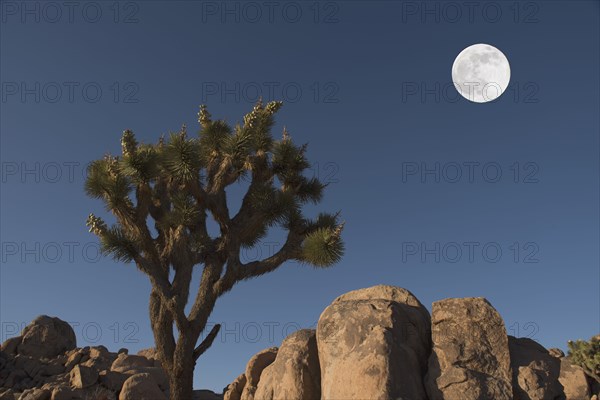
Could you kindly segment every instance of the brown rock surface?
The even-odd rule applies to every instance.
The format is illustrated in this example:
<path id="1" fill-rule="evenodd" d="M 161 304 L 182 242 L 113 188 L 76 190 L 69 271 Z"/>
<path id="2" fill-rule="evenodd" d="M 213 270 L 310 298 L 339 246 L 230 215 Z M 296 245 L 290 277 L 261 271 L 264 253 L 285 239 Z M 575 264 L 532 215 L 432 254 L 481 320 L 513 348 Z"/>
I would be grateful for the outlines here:
<path id="1" fill-rule="evenodd" d="M 21 343 L 18 346 L 17 351 L 19 354 L 38 358 L 52 358 L 76 347 L 76 340 L 74 331 L 69 324 L 57 318 L 48 317 L 43 315 L 38 317 L 23 330 Z"/>
<path id="2" fill-rule="evenodd" d="M 415 296 L 405 289 L 389 286 L 382 285 L 346 293 L 339 297 L 320 315 L 317 330 L 318 354 L 321 372 L 321 396 L 325 399 L 389 399 L 405 398 L 413 400 L 426 400 L 426 394 L 422 382 L 427 366 L 427 360 L 430 350 L 430 327 L 429 314 Z"/>
<path id="3" fill-rule="evenodd" d="M 298 331 L 288 336 L 283 342 L 273 363 L 266 367 L 262 372 L 255 396 L 256 399 L 265 400 L 305 400 L 320 399 L 320 370 L 316 338 L 316 331 L 307 329 Z"/>
<path id="4" fill-rule="evenodd" d="M 533 340 L 526 338 L 517 338 L 509 336 L 509 347 L 513 377 L 513 392 L 514 400 L 552 400 L 564 397 L 563 387 L 558 380 L 560 372 L 560 360 L 550 354 L 548 350 Z"/>
<path id="5" fill-rule="evenodd" d="M 433 351 L 429 360 L 429 368 L 426 379 L 426 386 L 430 400 L 512 400 L 512 373 L 510 363 L 508 340 L 503 320 L 495 309 L 483 298 L 462 298 L 460 299 L 447 299 L 433 303 L 432 314 L 432 329 Z"/>
<path id="6" fill-rule="evenodd" d="M 263 370 L 275 360 L 278 349 L 277 347 L 273 347 L 261 351 L 252 357 L 247 364 L 245 373 L 246 381 L 241 396 L 241 400 L 253 400 Z"/>
<path id="7" fill-rule="evenodd" d="M 17 353 L 17 349 L 20 344 L 21 344 L 22 340 L 22 336 L 18 336 L 16 337 L 10 338 L 6 340 L 5 341 L 0 347 L 0 350 L 8 355 L 13 355 Z"/>
<path id="8" fill-rule="evenodd" d="M 167 398 L 152 378 L 150 374 L 144 373 L 133 375 L 126 380 L 119 395 L 119 400 L 140 400 L 144 399 L 161 400 L 167 400 Z"/>
<path id="9" fill-rule="evenodd" d="M 76 365 L 70 372 L 70 383 L 73 388 L 81 389 L 86 388 L 95 384 L 98 380 L 98 372 L 93 368 L 81 365 Z"/>
<path id="10" fill-rule="evenodd" d="M 588 400 L 592 394 L 588 383 L 587 377 L 582 368 L 576 365 L 572 364 L 568 357 L 566 357 L 561 359 L 560 372 L 559 380 L 563 387 L 567 400 Z"/>
<path id="11" fill-rule="evenodd" d="M 99 383 L 103 386 L 115 392 L 119 392 L 121 389 L 124 383 L 129 377 L 128 375 L 114 371 L 101 371 L 99 374 Z"/>
<path id="12" fill-rule="evenodd" d="M 124 353 L 120 353 L 111 366 L 110 370 L 118 372 L 124 372 L 132 370 L 137 370 L 154 366 L 154 362 L 142 356 L 134 355 L 129 355 Z"/>
<path id="13" fill-rule="evenodd" d="M 224 391 L 224 400 L 241 400 L 242 393 L 245 385 L 246 385 L 246 377 L 245 372 L 236 378 L 232 383 L 228 385 Z"/>

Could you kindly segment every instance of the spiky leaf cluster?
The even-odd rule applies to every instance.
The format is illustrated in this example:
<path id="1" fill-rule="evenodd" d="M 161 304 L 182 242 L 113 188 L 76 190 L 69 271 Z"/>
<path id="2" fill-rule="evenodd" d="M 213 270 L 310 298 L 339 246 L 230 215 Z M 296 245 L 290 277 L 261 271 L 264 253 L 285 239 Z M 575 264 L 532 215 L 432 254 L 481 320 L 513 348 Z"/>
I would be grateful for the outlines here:
<path id="1" fill-rule="evenodd" d="M 109 228 L 103 220 L 91 213 L 88 217 L 87 224 L 89 230 L 100 238 L 101 249 L 103 254 L 108 255 L 112 255 L 115 260 L 126 262 L 132 262 L 140 251 L 136 238 L 132 237 L 129 233 L 119 226 L 113 226 Z"/>
<path id="2" fill-rule="evenodd" d="M 160 163 L 164 174 L 177 182 L 184 183 L 199 179 L 200 173 L 202 166 L 201 158 L 199 156 L 199 144 L 197 139 L 188 139 L 185 127 L 178 133 L 171 133 L 169 140 L 160 153 Z"/>
<path id="3" fill-rule="evenodd" d="M 190 195 L 183 192 L 179 192 L 172 195 L 172 208 L 165 215 L 163 219 L 158 222 L 163 229 L 179 226 L 190 227 L 194 225 L 201 215 L 201 211 Z"/>
<path id="4" fill-rule="evenodd" d="M 343 227 L 343 223 L 334 228 L 330 227 L 320 227 L 307 235 L 302 247 L 302 253 L 301 260 L 317 267 L 328 267 L 340 261 L 343 255 L 344 249 L 344 244 L 341 238 L 341 234 Z"/>
<path id="5" fill-rule="evenodd" d="M 130 205 L 129 194 L 132 189 L 132 183 L 131 179 L 122 173 L 119 164 L 118 158 L 106 155 L 103 159 L 97 160 L 91 163 L 88 168 L 88 173 L 85 185 L 86 192 L 90 197 L 102 199 L 109 210 L 121 210 Z"/>

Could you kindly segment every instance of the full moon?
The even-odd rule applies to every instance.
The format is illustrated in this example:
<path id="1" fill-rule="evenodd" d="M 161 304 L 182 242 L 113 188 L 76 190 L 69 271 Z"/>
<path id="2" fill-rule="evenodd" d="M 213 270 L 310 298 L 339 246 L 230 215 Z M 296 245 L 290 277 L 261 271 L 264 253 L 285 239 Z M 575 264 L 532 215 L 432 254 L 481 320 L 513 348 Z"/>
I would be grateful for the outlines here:
<path id="1" fill-rule="evenodd" d="M 457 90 L 463 97 L 472 102 L 481 103 L 492 101 L 499 97 L 507 89 L 510 79 L 510 65 L 505 55 L 500 50 L 490 45 L 481 43 L 469 46 L 459 53 L 454 62 L 452 69 L 452 80 Z"/>

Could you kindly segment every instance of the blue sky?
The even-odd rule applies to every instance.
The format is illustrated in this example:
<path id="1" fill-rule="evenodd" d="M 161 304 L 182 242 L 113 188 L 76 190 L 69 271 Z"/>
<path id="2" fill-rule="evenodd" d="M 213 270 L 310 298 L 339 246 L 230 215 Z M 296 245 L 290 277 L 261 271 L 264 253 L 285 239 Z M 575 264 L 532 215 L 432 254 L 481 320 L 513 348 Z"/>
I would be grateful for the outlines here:
<path id="1" fill-rule="evenodd" d="M 219 391 L 242 372 L 249 357 L 265 347 L 276 346 L 296 328 L 313 327 L 323 309 L 340 293 L 382 283 L 408 288 L 430 309 L 432 302 L 449 297 L 485 296 L 501 312 L 510 335 L 534 338 L 547 347 L 565 347 L 568 339 L 587 338 L 600 332 L 599 213 L 599 3 L 595 1 L 481 2 L 469 9 L 464 3 L 392 1 L 280 2 L 272 6 L 258 3 L 196 1 L 74 2 L 72 8 L 59 3 L 2 1 L 0 38 L 1 222 L 0 316 L 3 340 L 41 313 L 74 322 L 79 346 L 103 344 L 113 351 L 125 346 L 133 351 L 152 346 L 147 310 L 149 283 L 133 266 L 98 257 L 96 241 L 84 225 L 90 211 L 102 215 L 104 205 L 83 195 L 85 164 L 107 152 L 118 153 L 121 131 L 131 128 L 140 140 L 150 142 L 186 123 L 190 132 L 196 132 L 198 104 L 207 103 L 213 116 L 235 122 L 250 110 L 257 96 L 285 101 L 273 133 L 277 137 L 285 124 L 296 143 L 308 142 L 314 174 L 330 184 L 320 206 L 307 208 L 307 213 L 341 210 L 346 225 L 344 234 L 347 250 L 344 259 L 333 268 L 321 271 L 289 262 L 273 274 L 239 285 L 220 300 L 210 321 L 224 324 L 221 335 L 197 365 L 195 386 Z M 451 85 L 450 69 L 457 53 L 473 43 L 488 43 L 502 50 L 511 64 L 510 88 L 495 102 L 477 105 L 458 97 Z M 241 256 L 248 261 L 269 255 L 279 241 L 276 234 Z M 240 186 L 231 190 L 231 204 L 239 204 Z"/>

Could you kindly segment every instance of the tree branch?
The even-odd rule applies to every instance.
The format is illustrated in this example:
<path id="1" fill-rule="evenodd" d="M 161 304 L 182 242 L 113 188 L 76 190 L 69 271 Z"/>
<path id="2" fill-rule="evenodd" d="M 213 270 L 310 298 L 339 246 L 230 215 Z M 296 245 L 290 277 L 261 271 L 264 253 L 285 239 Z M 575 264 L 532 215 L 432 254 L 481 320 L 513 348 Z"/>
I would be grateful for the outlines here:
<path id="1" fill-rule="evenodd" d="M 156 348 L 160 356 L 160 360 L 163 364 L 164 368 L 172 368 L 174 350 L 176 345 L 173 333 L 173 318 L 169 309 L 165 306 L 163 298 L 158 292 L 156 288 L 153 287 L 150 297 L 149 305 L 150 319 L 155 340 Z"/>
<path id="2" fill-rule="evenodd" d="M 237 282 L 259 276 L 275 270 L 285 262 L 298 257 L 303 238 L 303 236 L 294 231 L 290 231 L 284 244 L 281 249 L 271 256 L 263 260 L 259 260 L 244 264 L 237 262 L 228 263 L 226 274 L 215 283 L 215 294 L 219 296 L 229 291 Z"/>
<path id="3" fill-rule="evenodd" d="M 184 305 L 179 304 L 173 296 L 173 287 L 165 277 L 161 274 L 156 265 L 140 256 L 135 258 L 136 263 L 140 268 L 149 278 L 153 288 L 161 298 L 162 303 L 170 312 L 175 322 L 181 327 L 185 326 L 188 322 L 185 316 Z"/>
<path id="4" fill-rule="evenodd" d="M 211 346 L 219 331 L 222 325 L 216 324 L 211 330 L 207 337 L 203 340 L 199 346 L 194 349 L 193 357 L 195 361 Z"/>
<path id="5" fill-rule="evenodd" d="M 231 223 L 226 197 L 226 193 L 224 189 L 216 193 L 212 193 L 208 195 L 207 207 L 212 214 L 216 221 L 220 227 L 221 236 L 225 236 L 229 234 Z"/>
<path id="6" fill-rule="evenodd" d="M 196 297 L 189 314 L 188 319 L 195 334 L 199 334 L 203 330 L 214 307 L 218 296 L 214 289 L 214 285 L 220 278 L 225 260 L 220 259 L 222 252 L 217 252 L 210 256 L 204 266 L 198 291 Z"/>
<path id="7" fill-rule="evenodd" d="M 238 212 L 232 220 L 234 232 L 231 233 L 235 236 L 238 236 L 253 216 L 260 219 L 260 216 L 256 216 L 252 206 L 252 197 L 256 189 L 270 180 L 274 176 L 268 166 L 266 155 L 258 155 L 253 157 L 251 162 L 252 168 L 252 178 L 248 189 L 242 201 L 242 204 Z"/>
<path id="8" fill-rule="evenodd" d="M 595 380 L 600 383 L 600 376 L 596 374 L 588 368 L 586 366 L 582 366 L 583 371 L 591 378 Z"/>

